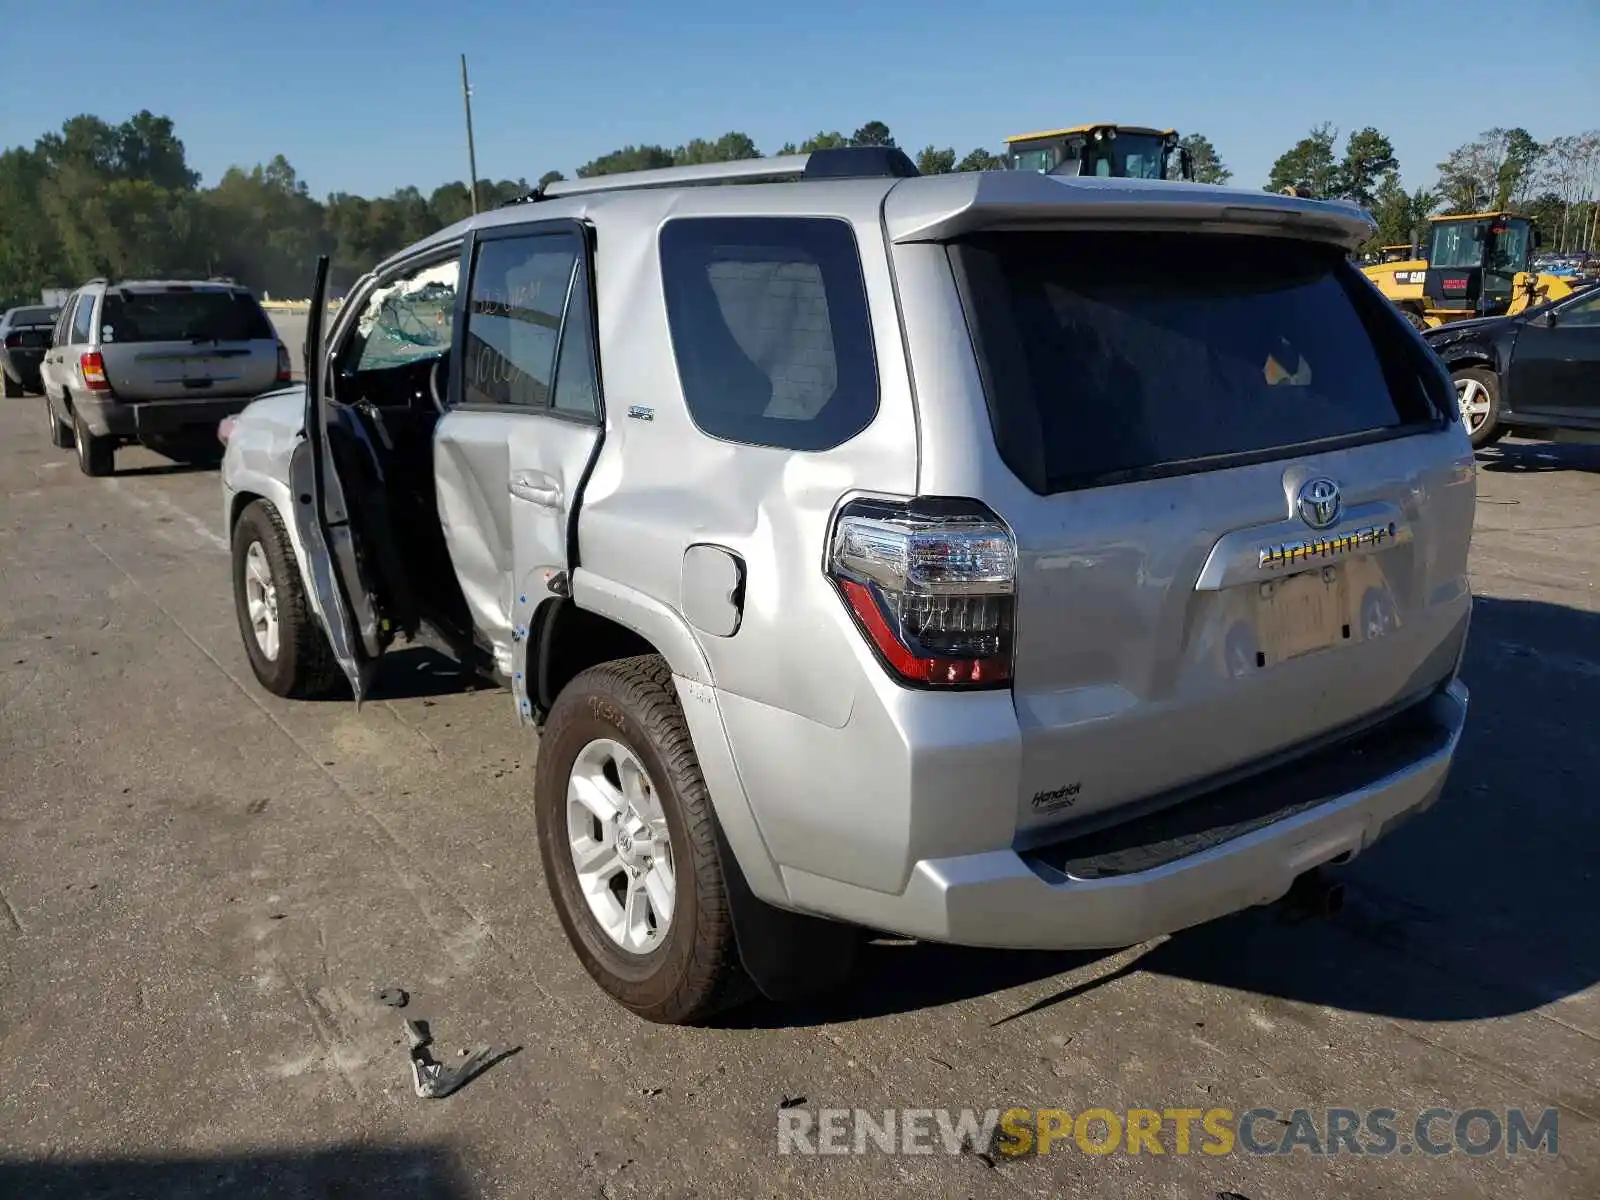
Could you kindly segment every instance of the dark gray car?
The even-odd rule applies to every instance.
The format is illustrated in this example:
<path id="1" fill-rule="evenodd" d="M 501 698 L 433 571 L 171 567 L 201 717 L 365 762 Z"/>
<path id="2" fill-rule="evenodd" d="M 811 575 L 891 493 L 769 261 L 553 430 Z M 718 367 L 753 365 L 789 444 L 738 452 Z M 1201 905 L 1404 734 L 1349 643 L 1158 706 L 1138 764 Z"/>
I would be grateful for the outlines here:
<path id="1" fill-rule="evenodd" d="M 0 316 L 0 373 L 6 398 L 20 397 L 29 392 L 42 392 L 40 373 L 42 361 L 49 348 L 53 327 L 59 316 L 59 310 L 45 305 L 12 308 Z"/>
<path id="2" fill-rule="evenodd" d="M 42 371 L 52 443 L 60 447 L 77 445 L 79 465 L 86 475 L 110 474 L 117 445 L 154 439 L 183 440 L 213 437 L 220 420 L 239 411 L 256 396 L 290 379 L 290 360 L 262 307 L 247 287 L 220 281 L 92 281 L 79 288 L 63 307 Z"/>

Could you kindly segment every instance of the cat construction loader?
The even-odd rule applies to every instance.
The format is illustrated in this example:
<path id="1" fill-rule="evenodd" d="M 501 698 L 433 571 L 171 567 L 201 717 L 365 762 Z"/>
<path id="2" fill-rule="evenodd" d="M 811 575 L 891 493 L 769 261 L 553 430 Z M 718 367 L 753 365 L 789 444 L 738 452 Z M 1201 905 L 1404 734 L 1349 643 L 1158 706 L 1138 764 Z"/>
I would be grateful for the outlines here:
<path id="1" fill-rule="evenodd" d="M 1570 280 L 1532 270 L 1532 255 L 1542 240 L 1529 217 L 1503 211 L 1431 217 L 1425 256 L 1398 261 L 1385 261 L 1362 269 L 1380 290 L 1418 328 L 1436 327 L 1457 320 L 1520 312 L 1533 305 L 1563 298 L 1574 291 Z"/>

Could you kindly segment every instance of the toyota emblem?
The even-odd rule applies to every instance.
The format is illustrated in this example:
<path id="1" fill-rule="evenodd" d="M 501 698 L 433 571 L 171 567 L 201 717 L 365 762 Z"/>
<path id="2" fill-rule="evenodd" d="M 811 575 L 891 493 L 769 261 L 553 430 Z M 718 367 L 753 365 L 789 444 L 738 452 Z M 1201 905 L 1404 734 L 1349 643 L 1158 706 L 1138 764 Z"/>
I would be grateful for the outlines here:
<path id="1" fill-rule="evenodd" d="M 1308 481 L 1300 488 L 1297 499 L 1297 509 L 1300 517 L 1311 528 L 1320 530 L 1328 528 L 1338 520 L 1341 514 L 1341 495 L 1337 484 L 1329 478 L 1319 477 Z"/>

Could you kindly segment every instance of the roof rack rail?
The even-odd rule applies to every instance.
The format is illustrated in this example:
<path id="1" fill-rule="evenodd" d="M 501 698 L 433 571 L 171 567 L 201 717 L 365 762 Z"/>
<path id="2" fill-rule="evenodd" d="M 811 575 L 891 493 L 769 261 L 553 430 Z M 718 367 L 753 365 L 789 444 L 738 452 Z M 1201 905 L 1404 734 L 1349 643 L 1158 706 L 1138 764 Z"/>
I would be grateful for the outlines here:
<path id="1" fill-rule="evenodd" d="M 654 188 L 858 178 L 909 178 L 920 174 L 912 160 L 896 146 L 835 147 L 801 154 L 654 169 L 555 181 L 511 203 L 519 203 L 597 193 Z"/>

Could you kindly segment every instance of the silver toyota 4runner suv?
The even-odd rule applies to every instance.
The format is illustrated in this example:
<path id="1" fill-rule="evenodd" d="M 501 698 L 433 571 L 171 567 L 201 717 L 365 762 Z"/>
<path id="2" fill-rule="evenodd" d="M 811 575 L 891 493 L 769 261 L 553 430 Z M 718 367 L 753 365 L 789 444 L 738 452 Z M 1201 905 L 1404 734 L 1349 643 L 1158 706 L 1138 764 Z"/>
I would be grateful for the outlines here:
<path id="1" fill-rule="evenodd" d="M 572 945 L 601 988 L 646 1019 L 691 1022 L 755 990 L 780 998 L 839 981 L 862 929 L 982 947 L 1120 947 L 1282 897 L 1325 864 L 1344 862 L 1440 795 L 1466 717 L 1467 693 L 1457 678 L 1472 607 L 1466 566 L 1475 510 L 1474 461 L 1443 366 L 1348 260 L 1374 227 L 1356 207 L 1207 186 L 995 172 L 921 177 L 900 152 L 875 148 L 576 180 L 436 233 L 363 277 L 322 339 L 322 265 L 312 310 L 308 386 L 258 400 L 232 423 L 222 470 L 239 621 L 254 674 L 274 693 L 301 696 L 347 682 L 359 701 L 385 648 L 425 626 L 507 685 L 523 722 L 542 728 L 533 796 L 546 882 Z"/>

